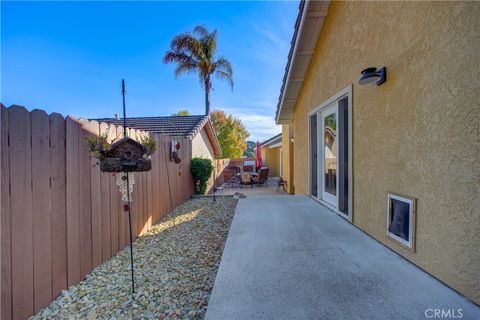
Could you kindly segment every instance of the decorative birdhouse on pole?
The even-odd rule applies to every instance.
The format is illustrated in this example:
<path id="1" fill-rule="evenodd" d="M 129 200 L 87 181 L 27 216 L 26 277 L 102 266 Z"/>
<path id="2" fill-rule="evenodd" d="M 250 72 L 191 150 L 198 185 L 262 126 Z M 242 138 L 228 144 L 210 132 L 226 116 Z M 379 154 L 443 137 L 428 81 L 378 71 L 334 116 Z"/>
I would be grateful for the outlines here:
<path id="1" fill-rule="evenodd" d="M 100 169 L 104 172 L 131 172 L 148 171 L 152 169 L 151 160 L 147 158 L 147 150 L 138 142 L 128 137 L 125 137 L 112 144 L 110 149 L 102 159 L 100 159 Z"/>

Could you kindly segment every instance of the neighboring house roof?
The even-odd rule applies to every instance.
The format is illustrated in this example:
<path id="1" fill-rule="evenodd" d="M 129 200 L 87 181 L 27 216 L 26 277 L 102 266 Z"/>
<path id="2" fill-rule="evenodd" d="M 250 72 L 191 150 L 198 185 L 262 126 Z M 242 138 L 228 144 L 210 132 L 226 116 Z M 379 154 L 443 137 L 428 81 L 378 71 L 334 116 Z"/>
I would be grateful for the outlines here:
<path id="1" fill-rule="evenodd" d="M 301 90 L 305 76 L 313 54 L 324 20 L 328 13 L 329 1 L 309 1 L 302 0 L 299 6 L 299 10 L 292 39 L 286 67 L 276 112 L 276 124 L 288 123 L 292 119 L 294 108 Z"/>
<path id="2" fill-rule="evenodd" d="M 271 148 L 280 147 L 282 142 L 282 134 L 280 133 L 266 140 L 261 143 L 261 147 L 269 147 Z"/>
<path id="3" fill-rule="evenodd" d="M 147 117 L 131 117 L 126 119 L 127 127 L 139 130 L 160 134 L 191 139 L 193 139 L 204 127 L 214 151 L 215 156 L 218 157 L 221 155 L 221 149 L 209 117 L 205 115 L 192 115 L 190 116 L 169 116 Z M 100 122 L 104 122 L 116 125 L 123 125 L 123 119 L 109 118 L 100 118 L 95 120 Z"/>

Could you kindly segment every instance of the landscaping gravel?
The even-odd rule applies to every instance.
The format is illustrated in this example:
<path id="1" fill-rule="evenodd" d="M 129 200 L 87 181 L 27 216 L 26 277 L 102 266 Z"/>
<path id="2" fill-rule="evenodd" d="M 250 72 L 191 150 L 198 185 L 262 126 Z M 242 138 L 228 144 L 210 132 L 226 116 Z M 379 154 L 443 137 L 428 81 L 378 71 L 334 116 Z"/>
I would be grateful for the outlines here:
<path id="1" fill-rule="evenodd" d="M 114 257 L 97 268 L 80 283 L 63 292 L 55 301 L 31 319 L 203 319 L 216 275 L 224 245 L 235 210 L 237 200 L 230 197 L 218 197 L 214 203 L 211 198 L 198 198 L 185 202 L 134 242 L 134 253 L 136 290 L 132 299 L 130 267 L 129 247 L 122 250 Z"/>

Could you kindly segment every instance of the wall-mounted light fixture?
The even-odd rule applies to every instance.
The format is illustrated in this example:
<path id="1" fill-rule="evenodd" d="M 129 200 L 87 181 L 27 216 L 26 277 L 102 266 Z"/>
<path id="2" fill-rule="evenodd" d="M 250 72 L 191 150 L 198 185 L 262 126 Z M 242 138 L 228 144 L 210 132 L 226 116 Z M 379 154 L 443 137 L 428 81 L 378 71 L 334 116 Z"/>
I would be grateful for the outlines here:
<path id="1" fill-rule="evenodd" d="M 368 84 L 375 82 L 377 86 L 378 86 L 386 82 L 386 67 L 383 67 L 378 69 L 374 67 L 370 67 L 361 71 L 361 77 L 359 81 L 360 86 L 361 85 Z"/>

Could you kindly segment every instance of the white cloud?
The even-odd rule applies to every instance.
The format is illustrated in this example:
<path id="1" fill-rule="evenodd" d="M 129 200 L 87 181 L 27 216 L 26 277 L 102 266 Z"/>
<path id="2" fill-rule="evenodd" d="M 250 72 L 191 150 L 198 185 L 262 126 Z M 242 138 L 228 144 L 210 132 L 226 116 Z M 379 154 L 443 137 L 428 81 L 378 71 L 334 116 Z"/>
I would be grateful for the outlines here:
<path id="1" fill-rule="evenodd" d="M 250 133 L 251 134 L 248 140 L 253 141 L 259 141 L 261 142 L 281 132 L 281 126 L 275 124 L 275 120 L 273 115 L 266 115 L 253 109 L 249 109 L 221 108 L 228 114 L 232 114 L 236 117 L 240 119 Z"/>

